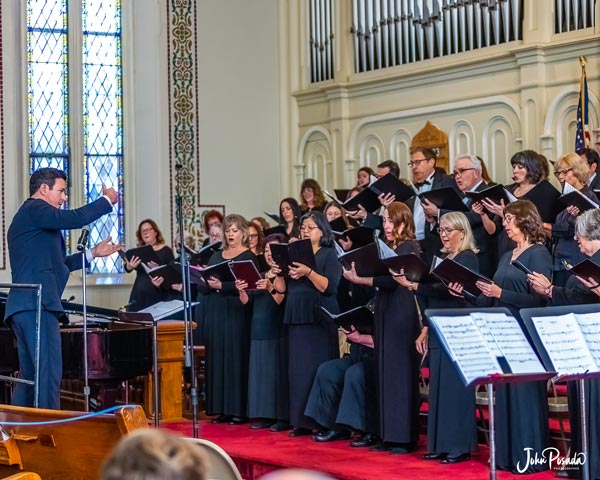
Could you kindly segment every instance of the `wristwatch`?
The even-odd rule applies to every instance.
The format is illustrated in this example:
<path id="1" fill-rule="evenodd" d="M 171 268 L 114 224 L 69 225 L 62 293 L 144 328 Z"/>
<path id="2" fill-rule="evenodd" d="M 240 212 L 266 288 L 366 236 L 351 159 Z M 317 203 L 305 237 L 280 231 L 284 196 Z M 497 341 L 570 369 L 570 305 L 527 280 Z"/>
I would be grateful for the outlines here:
<path id="1" fill-rule="evenodd" d="M 544 294 L 549 297 L 551 296 L 552 285 L 548 286 L 544 291 Z"/>

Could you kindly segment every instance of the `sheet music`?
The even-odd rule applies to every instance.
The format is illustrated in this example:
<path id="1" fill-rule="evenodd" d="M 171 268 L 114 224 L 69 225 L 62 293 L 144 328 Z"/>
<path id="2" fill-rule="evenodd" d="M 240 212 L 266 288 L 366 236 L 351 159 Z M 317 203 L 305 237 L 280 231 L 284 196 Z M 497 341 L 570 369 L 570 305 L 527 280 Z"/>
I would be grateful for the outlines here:
<path id="1" fill-rule="evenodd" d="M 475 322 L 468 314 L 464 316 L 438 317 L 432 317 L 431 320 L 439 330 L 441 341 L 445 343 L 452 357 L 456 362 L 467 384 L 469 384 L 478 378 L 488 376 L 492 374 L 503 374 L 502 370 L 496 358 L 487 346 L 487 342 L 484 339 Z"/>
<path id="2" fill-rule="evenodd" d="M 173 300 L 167 301 L 159 302 L 138 312 L 145 313 L 149 313 L 153 315 L 154 320 L 160 320 L 176 313 L 184 309 L 184 305 L 183 301 L 179 300 Z M 199 302 L 192 302 L 192 306 L 197 305 Z"/>
<path id="3" fill-rule="evenodd" d="M 600 312 L 593 312 L 595 313 L 577 314 L 575 316 L 580 327 L 590 352 L 596 364 L 597 368 L 600 367 Z"/>
<path id="4" fill-rule="evenodd" d="M 577 189 L 567 182 L 565 182 L 563 188 L 562 194 L 565 195 L 572 192 L 577 190 Z"/>
<path id="5" fill-rule="evenodd" d="M 376 238 L 379 248 L 378 247 L 379 257 L 382 259 L 394 257 L 398 256 L 394 250 L 390 248 L 387 244 L 380 239 Z"/>
<path id="6" fill-rule="evenodd" d="M 572 312 L 561 316 L 535 317 L 531 319 L 541 341 L 548 354 L 555 370 L 561 375 L 579 374 L 598 369 L 590 352 L 576 318 Z"/>
<path id="7" fill-rule="evenodd" d="M 502 313 L 473 312 L 471 314 L 493 354 L 505 357 L 513 374 L 520 374 L 540 372 L 545 372 L 546 370 L 539 360 L 534 350 L 525 335 L 519 323 L 515 318 Z"/>
<path id="8" fill-rule="evenodd" d="M 510 203 L 514 202 L 518 200 L 516 196 L 515 196 L 509 191 L 505 188 L 504 190 L 507 196 Z"/>

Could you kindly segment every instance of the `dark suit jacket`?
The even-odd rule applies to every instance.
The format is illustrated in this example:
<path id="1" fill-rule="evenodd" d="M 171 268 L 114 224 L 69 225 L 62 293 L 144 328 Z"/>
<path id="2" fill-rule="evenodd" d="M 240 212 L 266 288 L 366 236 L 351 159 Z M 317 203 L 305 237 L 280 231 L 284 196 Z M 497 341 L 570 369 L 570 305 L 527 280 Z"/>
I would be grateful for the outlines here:
<path id="1" fill-rule="evenodd" d="M 590 189 L 594 191 L 599 190 L 600 190 L 600 172 L 598 172 L 591 183 L 589 185 Z"/>
<path id="2" fill-rule="evenodd" d="M 112 211 L 112 204 L 103 197 L 85 206 L 72 210 L 57 209 L 42 199 L 29 198 L 22 205 L 14 217 L 7 235 L 13 283 L 42 284 L 42 309 L 49 311 L 62 312 L 61 297 L 71 271 L 81 268 L 81 255 L 66 256 L 65 245 L 61 230 L 80 228 Z M 18 312 L 37 309 L 35 292 L 30 290 L 11 289 L 7 298 L 5 319 Z"/>

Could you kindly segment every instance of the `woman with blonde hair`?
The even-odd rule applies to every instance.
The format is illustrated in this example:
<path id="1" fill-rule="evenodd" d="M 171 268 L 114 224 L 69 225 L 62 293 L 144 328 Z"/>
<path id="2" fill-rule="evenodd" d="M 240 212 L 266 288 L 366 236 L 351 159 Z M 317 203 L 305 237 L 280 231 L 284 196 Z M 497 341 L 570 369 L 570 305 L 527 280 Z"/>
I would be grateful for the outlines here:
<path id="1" fill-rule="evenodd" d="M 574 236 L 576 218 L 582 213 L 575 205 L 568 205 L 557 215 L 554 223 L 544 223 L 544 230 L 552 235 L 553 245 L 553 284 L 564 287 L 570 275 L 563 262 L 574 265 L 586 258 L 580 251 Z M 598 198 L 587 184 L 591 172 L 588 163 L 575 153 L 571 152 L 561 156 L 554 166 L 554 174 L 560 183 L 564 194 L 574 189 L 594 202 L 599 203 Z"/>
<path id="2" fill-rule="evenodd" d="M 246 306 L 239 302 L 237 289 L 234 282 L 221 280 L 210 276 L 199 306 L 196 310 L 200 312 L 197 331 L 202 335 L 196 343 L 206 345 L 206 394 L 207 398 L 206 411 L 207 415 L 220 415 L 212 421 L 218 423 L 245 423 L 247 414 L 248 369 L 250 329 L 250 313 Z M 257 260 L 249 248 L 249 225 L 246 219 L 240 215 L 232 214 L 225 217 L 223 223 L 223 249 L 214 253 L 208 262 L 208 266 L 215 265 L 226 261 Z"/>
<path id="3" fill-rule="evenodd" d="M 452 361 L 441 345 L 435 332 L 429 333 L 427 318 L 424 317 L 421 333 L 416 341 L 416 350 L 423 355 L 429 350 L 430 381 L 429 386 L 427 442 L 427 452 L 421 456 L 425 460 L 438 460 L 443 464 L 452 464 L 461 462 L 469 459 L 471 451 L 477 447 L 477 440 L 475 406 L 475 393 L 473 388 L 465 386 Z M 438 229 L 442 243 L 441 251 L 444 257 L 449 258 L 471 270 L 478 271 L 479 265 L 474 237 L 467 217 L 462 212 L 449 212 L 441 217 Z M 393 277 L 399 284 L 416 291 L 423 312 L 427 308 L 464 308 L 470 305 L 458 292 L 461 286 L 453 284 L 445 285 L 440 282 L 410 282 L 402 275 Z"/>
<path id="4" fill-rule="evenodd" d="M 353 264 L 351 269 L 344 272 L 345 278 L 356 284 L 376 287 L 374 319 L 374 356 L 377 367 L 377 393 L 380 417 L 379 422 L 379 431 L 369 433 L 376 433 L 382 437 L 383 442 L 372 448 L 377 451 L 388 451 L 399 454 L 410 453 L 416 449 L 418 436 L 418 412 L 420 403 L 418 383 L 419 375 L 419 355 L 414 346 L 420 330 L 418 311 L 412 289 L 395 282 L 391 274 L 377 277 L 359 277 Z M 406 204 L 399 202 L 393 202 L 385 209 L 383 217 L 383 227 L 386 243 L 399 255 L 414 253 L 420 255 L 421 251 L 415 235 L 415 227 L 412 212 Z"/>

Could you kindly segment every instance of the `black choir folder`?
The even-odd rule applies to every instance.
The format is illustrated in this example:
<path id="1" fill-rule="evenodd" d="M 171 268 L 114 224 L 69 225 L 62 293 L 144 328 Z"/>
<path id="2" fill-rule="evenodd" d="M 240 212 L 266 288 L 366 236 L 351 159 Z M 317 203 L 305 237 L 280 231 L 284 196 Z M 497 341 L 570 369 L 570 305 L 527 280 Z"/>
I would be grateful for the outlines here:
<path id="1" fill-rule="evenodd" d="M 190 282 L 200 285 L 206 285 L 209 278 L 213 277 L 223 282 L 232 282 L 236 280 L 229 266 L 230 261 L 224 261 L 219 263 L 205 267 L 190 265 Z"/>
<path id="2" fill-rule="evenodd" d="M 595 284 L 600 284 L 600 266 L 588 258 L 586 258 L 580 262 L 573 266 L 572 266 L 567 262 L 563 262 L 569 272 L 582 278 L 587 281 L 590 277 L 594 280 Z"/>
<path id="3" fill-rule="evenodd" d="M 453 362 L 466 386 L 481 384 L 512 383 L 527 381 L 547 380 L 555 375 L 548 371 L 540 361 L 534 348 L 527 338 L 518 320 L 505 308 L 488 308 L 479 310 L 467 309 L 429 309 L 425 311 L 430 326 L 435 330 L 443 347 Z"/>
<path id="4" fill-rule="evenodd" d="M 480 295 L 481 291 L 477 288 L 476 283 L 479 280 L 489 283 L 493 283 L 492 280 L 479 273 L 472 270 L 447 257 L 443 259 L 434 256 L 433 268 L 431 274 L 440 279 L 445 286 L 451 283 L 460 283 L 463 287 L 463 294 L 470 298 L 474 298 Z"/>
<path id="5" fill-rule="evenodd" d="M 147 274 L 151 277 L 162 277 L 164 280 L 160 287 L 163 288 L 170 289 L 173 284 L 182 284 L 181 267 L 180 263 L 174 262 L 170 262 L 169 264 L 163 265 L 158 266 L 153 268 L 149 268 L 145 263 L 142 263 L 144 269 Z"/>
<path id="6" fill-rule="evenodd" d="M 338 203 L 348 211 L 352 212 L 358 210 L 360 204 L 368 212 L 373 212 L 382 206 L 378 198 L 379 194 L 386 194 L 390 193 L 394 195 L 396 201 L 404 202 L 417 194 L 415 189 L 405 184 L 399 179 L 390 173 L 388 173 L 363 190 L 353 197 L 346 200 L 342 201 L 326 192 L 328 196 Z"/>
<path id="7" fill-rule="evenodd" d="M 289 273 L 289 267 L 294 263 L 301 263 L 314 270 L 316 268 L 316 264 L 311 242 L 309 239 L 305 239 L 289 243 L 290 244 L 280 243 L 273 243 L 269 244 L 273 260 L 281 270 L 282 274 L 287 276 Z"/>
<path id="8" fill-rule="evenodd" d="M 144 245 L 144 246 L 132 248 L 125 251 L 120 250 L 119 255 L 123 260 L 130 261 L 135 256 L 139 258 L 141 262 L 147 264 L 151 262 L 158 264 L 162 263 L 161 262 L 156 252 L 151 245 Z"/>
<path id="9" fill-rule="evenodd" d="M 374 230 L 370 228 L 362 226 L 351 228 L 347 228 L 338 230 L 334 229 L 332 224 L 332 230 L 336 238 L 344 238 L 347 240 L 351 240 L 354 248 L 356 248 L 367 245 L 373 242 L 374 234 Z M 335 225 L 338 227 L 341 225 Z"/>
<path id="10" fill-rule="evenodd" d="M 561 195 L 558 199 L 559 201 L 564 207 L 573 206 L 577 207 L 581 213 L 588 210 L 595 208 L 599 208 L 599 205 L 595 202 L 579 191 L 574 190 L 568 193 Z"/>
<path id="11" fill-rule="evenodd" d="M 461 197 L 457 191 L 452 187 L 444 187 L 420 193 L 418 198 L 425 199 L 434 204 L 440 209 L 466 212 L 470 210 L 463 202 Z"/>
<path id="12" fill-rule="evenodd" d="M 573 305 L 553 307 L 522 309 L 520 314 L 544 365 L 549 372 L 556 372 L 557 380 L 574 380 L 583 378 L 600 376 L 600 307 L 597 303 L 590 305 Z"/>
<path id="13" fill-rule="evenodd" d="M 329 317 L 345 330 L 349 332 L 353 330 L 352 326 L 360 333 L 366 335 L 372 335 L 373 331 L 373 311 L 367 306 L 360 306 L 339 314 L 333 314 L 321 306 L 320 309 Z"/>
<path id="14" fill-rule="evenodd" d="M 470 191 L 464 192 L 465 196 L 473 201 L 474 203 L 479 202 L 486 198 L 500 205 L 503 199 L 505 206 L 516 200 L 516 197 L 506 190 L 504 186 L 500 184 L 496 184 L 479 191 Z"/>
<path id="15" fill-rule="evenodd" d="M 198 265 L 202 266 L 207 265 L 213 253 L 219 250 L 223 242 L 219 241 L 205 246 L 198 250 L 194 250 L 186 246 L 184 246 L 185 251 L 191 256 L 189 261 L 191 265 Z"/>

